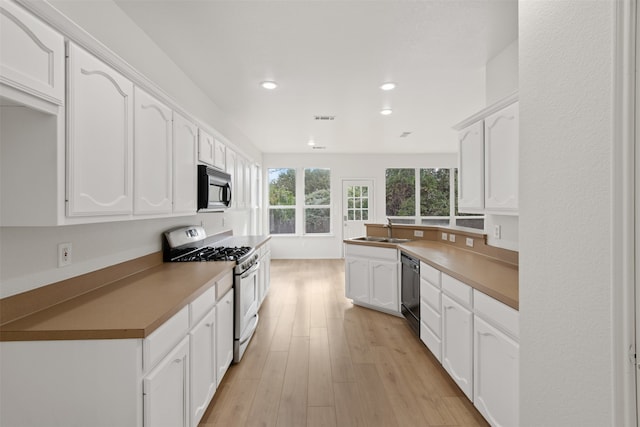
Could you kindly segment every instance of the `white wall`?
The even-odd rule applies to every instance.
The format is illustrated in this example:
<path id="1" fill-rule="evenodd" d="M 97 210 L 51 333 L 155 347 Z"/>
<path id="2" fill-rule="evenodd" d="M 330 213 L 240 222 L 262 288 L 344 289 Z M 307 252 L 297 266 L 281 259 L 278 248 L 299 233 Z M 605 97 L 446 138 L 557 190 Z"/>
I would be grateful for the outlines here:
<path id="1" fill-rule="evenodd" d="M 520 1 L 519 24 L 520 76 L 520 398 L 522 426 L 612 426 L 612 324 L 611 295 L 614 284 L 611 279 L 612 229 L 611 187 L 613 138 L 612 125 L 614 1 L 526 1 Z"/>
<path id="2" fill-rule="evenodd" d="M 268 183 L 267 173 L 269 168 L 301 168 L 314 167 L 331 169 L 332 236 L 272 236 L 271 244 L 272 258 L 340 258 L 342 254 L 342 181 L 346 179 L 374 179 L 374 203 L 373 216 L 368 223 L 386 223 L 385 206 L 385 168 L 425 168 L 438 167 L 442 168 L 457 167 L 457 153 L 436 154 L 430 155 L 421 154 L 411 155 L 367 155 L 357 154 L 337 155 L 309 153 L 311 154 L 264 154 L 263 161 L 264 182 Z M 265 185 L 265 194 L 264 199 L 268 200 L 268 185 Z M 264 230 L 269 230 L 267 221 Z"/>
<path id="3" fill-rule="evenodd" d="M 210 213 L 187 217 L 59 227 L 0 227 L 0 298 L 62 280 L 157 251 L 161 249 L 160 232 L 178 225 L 203 224 L 210 235 L 228 229 L 239 235 L 250 233 L 250 210 L 231 210 L 224 213 Z M 53 0 L 52 4 L 108 47 L 153 81 L 186 110 L 221 133 L 247 155 L 259 161 L 262 155 L 253 145 L 168 57 L 110 0 L 96 2 L 58 1 Z M 62 242 L 71 242 L 73 246 L 72 265 L 62 268 L 57 268 L 57 245 Z M 28 187 L 23 192 L 28 195 Z"/>

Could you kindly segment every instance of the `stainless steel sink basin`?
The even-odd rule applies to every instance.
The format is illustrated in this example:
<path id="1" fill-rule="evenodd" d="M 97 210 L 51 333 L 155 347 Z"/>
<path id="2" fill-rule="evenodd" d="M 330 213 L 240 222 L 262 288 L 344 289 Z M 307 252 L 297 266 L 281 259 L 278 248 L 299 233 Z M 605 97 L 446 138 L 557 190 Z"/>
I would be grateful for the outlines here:
<path id="1" fill-rule="evenodd" d="M 390 243 L 404 243 L 409 241 L 412 239 L 392 238 L 381 237 L 371 236 L 363 236 L 365 237 L 361 237 L 355 238 L 352 240 L 361 241 L 379 242 Z"/>

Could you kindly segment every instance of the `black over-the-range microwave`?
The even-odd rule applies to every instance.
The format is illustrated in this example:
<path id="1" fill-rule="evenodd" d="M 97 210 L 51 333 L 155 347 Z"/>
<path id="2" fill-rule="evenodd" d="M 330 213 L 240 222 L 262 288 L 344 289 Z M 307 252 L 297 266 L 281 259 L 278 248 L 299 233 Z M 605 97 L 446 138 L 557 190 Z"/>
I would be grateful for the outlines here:
<path id="1" fill-rule="evenodd" d="M 231 176 L 227 173 L 205 165 L 198 165 L 198 211 L 219 211 L 224 209 L 230 207 L 232 195 L 231 192 Z"/>

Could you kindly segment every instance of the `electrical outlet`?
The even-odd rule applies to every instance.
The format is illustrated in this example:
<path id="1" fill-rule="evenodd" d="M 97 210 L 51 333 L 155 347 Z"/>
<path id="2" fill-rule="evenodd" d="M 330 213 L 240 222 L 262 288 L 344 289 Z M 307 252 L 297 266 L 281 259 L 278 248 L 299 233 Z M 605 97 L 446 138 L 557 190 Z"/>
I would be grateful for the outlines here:
<path id="1" fill-rule="evenodd" d="M 414 230 L 414 237 L 423 237 L 423 231 L 419 230 Z"/>
<path id="2" fill-rule="evenodd" d="M 446 241 L 448 237 L 447 233 L 442 233 L 442 240 L 445 240 Z"/>
<path id="3" fill-rule="evenodd" d="M 501 238 L 501 226 L 499 225 L 494 225 L 494 231 L 493 236 L 494 238 L 499 239 Z"/>
<path id="4" fill-rule="evenodd" d="M 62 243 L 58 244 L 58 267 L 62 267 L 70 265 L 72 260 L 72 244 L 68 242 L 66 243 Z"/>
<path id="5" fill-rule="evenodd" d="M 466 244 L 468 247 L 472 247 L 474 246 L 474 242 L 473 238 L 466 238 Z"/>
<path id="6" fill-rule="evenodd" d="M 453 234 L 449 234 L 449 241 L 451 242 L 455 242 L 456 240 L 455 238 L 457 237 Z"/>

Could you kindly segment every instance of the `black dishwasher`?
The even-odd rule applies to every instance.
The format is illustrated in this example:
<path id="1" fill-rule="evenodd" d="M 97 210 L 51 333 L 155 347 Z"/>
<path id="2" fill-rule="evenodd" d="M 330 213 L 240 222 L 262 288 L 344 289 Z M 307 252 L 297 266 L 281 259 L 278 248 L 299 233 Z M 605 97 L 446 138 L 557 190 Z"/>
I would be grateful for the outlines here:
<path id="1" fill-rule="evenodd" d="M 419 337 L 420 333 L 420 261 L 404 253 L 401 253 L 402 272 L 401 277 L 401 312 L 410 326 Z"/>

